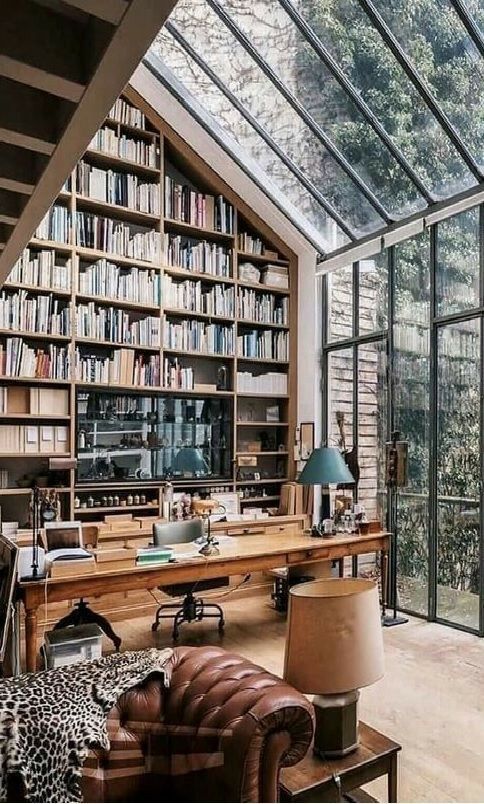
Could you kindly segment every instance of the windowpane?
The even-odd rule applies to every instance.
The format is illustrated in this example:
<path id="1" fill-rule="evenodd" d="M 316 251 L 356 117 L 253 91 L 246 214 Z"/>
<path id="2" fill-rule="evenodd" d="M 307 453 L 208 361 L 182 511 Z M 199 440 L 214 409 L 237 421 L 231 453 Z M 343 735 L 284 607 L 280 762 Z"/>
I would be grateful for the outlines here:
<path id="1" fill-rule="evenodd" d="M 437 421 L 438 430 L 437 451 L 437 539 L 437 612 L 439 617 L 477 629 L 479 625 L 479 545 L 480 541 L 479 506 L 480 451 L 479 442 L 480 408 L 480 319 L 446 325 L 438 331 L 438 373 L 439 379 Z"/>
<path id="2" fill-rule="evenodd" d="M 476 181 L 408 78 L 356 0 L 340 0 L 322 4 L 319 0 L 305 0 L 300 11 L 360 93 L 363 98 L 405 155 L 425 184 L 438 195 L 448 195 L 473 185 Z M 399 9 L 402 16 L 412 16 L 412 11 L 417 5 L 425 15 L 426 4 L 417 4 L 412 0 L 404 0 L 400 3 L 392 3 L 395 9 Z M 457 83 L 458 74 L 446 77 Z M 399 193 L 399 182 L 395 181 L 394 192 Z M 474 112 L 482 117 L 482 105 Z M 475 130 L 477 124 L 473 122 L 471 130 Z M 424 52 L 421 58 L 429 56 Z M 377 176 L 378 165 L 374 167 Z"/>
<path id="3" fill-rule="evenodd" d="M 426 0 L 425 4 L 412 0 L 396 3 L 392 0 L 375 0 L 377 7 L 404 50 L 430 88 L 434 96 L 478 162 L 482 164 L 484 156 L 484 63 L 472 40 L 448 0 Z"/>
<path id="4" fill-rule="evenodd" d="M 383 524 L 385 520 L 386 503 L 385 470 L 385 443 L 387 439 L 387 391 L 386 368 L 386 340 L 358 345 L 358 462 L 360 473 L 358 485 L 358 501 L 364 505 L 369 520 L 379 520 Z"/>
<path id="5" fill-rule="evenodd" d="M 398 588 L 399 602 L 402 607 L 423 614 L 428 612 L 428 520 L 430 405 L 430 359 L 429 355 L 430 285 L 430 236 L 426 233 L 395 246 L 395 312 L 393 373 L 395 427 L 409 443 L 409 485 L 398 494 L 397 522 L 398 530 Z"/>
<path id="6" fill-rule="evenodd" d="M 209 66 L 221 77 L 228 88 L 274 139 L 278 146 L 289 156 L 335 208 L 353 230 L 361 234 L 383 227 L 383 220 L 352 181 L 310 130 L 292 107 L 205 1 L 181 0 L 175 8 L 171 18 L 179 26 L 189 42 L 203 57 Z M 257 25 L 257 17 L 252 15 L 252 28 Z"/>
<path id="7" fill-rule="evenodd" d="M 436 299 L 437 315 L 444 315 L 458 312 L 479 306 L 479 264 L 480 260 L 479 237 L 479 208 L 474 208 L 442 222 L 437 227 L 437 256 Z"/>
<path id="8" fill-rule="evenodd" d="M 359 325 L 358 334 L 360 335 L 380 330 L 385 330 L 388 325 L 388 255 L 385 251 L 375 257 L 359 261 Z"/>
<path id="9" fill-rule="evenodd" d="M 353 348 L 334 350 L 328 354 L 328 446 L 337 446 L 344 451 L 353 449 L 354 427 L 353 390 L 353 376 L 354 354 Z"/>
<path id="10" fill-rule="evenodd" d="M 327 275 L 328 303 L 328 341 L 337 341 L 353 336 L 353 267 L 349 266 L 332 272 Z"/>

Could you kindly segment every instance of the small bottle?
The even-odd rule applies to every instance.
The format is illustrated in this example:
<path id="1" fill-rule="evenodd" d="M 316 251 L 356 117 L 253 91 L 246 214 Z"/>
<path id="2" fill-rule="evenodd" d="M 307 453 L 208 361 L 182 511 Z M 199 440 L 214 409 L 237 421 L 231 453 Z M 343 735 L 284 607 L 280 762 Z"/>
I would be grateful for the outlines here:
<path id="1" fill-rule="evenodd" d="M 140 504 L 140 498 L 139 494 L 135 494 L 133 497 L 133 502 L 135 506 Z"/>
<path id="2" fill-rule="evenodd" d="M 141 505 L 145 505 L 146 503 L 146 496 L 145 494 L 141 494 L 140 497 L 140 503 Z"/>
<path id="3" fill-rule="evenodd" d="M 120 503 L 120 499 L 118 495 L 114 495 L 113 500 L 113 506 L 115 507 L 119 507 Z"/>
<path id="4" fill-rule="evenodd" d="M 126 502 L 127 506 L 133 506 L 133 495 L 131 494 L 130 493 L 127 497 Z"/>
<path id="5" fill-rule="evenodd" d="M 89 495 L 87 502 L 87 507 L 90 508 L 94 507 L 94 497 L 93 499 L 92 495 Z"/>
<path id="6" fill-rule="evenodd" d="M 107 503 L 108 507 L 112 507 L 114 504 L 114 499 L 112 495 L 109 495 L 107 499 Z"/>
<path id="7" fill-rule="evenodd" d="M 79 509 L 81 505 L 80 500 L 80 498 L 76 495 L 74 499 L 74 507 L 75 509 Z"/>
<path id="8" fill-rule="evenodd" d="M 107 507 L 108 505 L 108 499 L 106 495 L 103 495 L 101 501 L 101 506 L 103 507 Z"/>

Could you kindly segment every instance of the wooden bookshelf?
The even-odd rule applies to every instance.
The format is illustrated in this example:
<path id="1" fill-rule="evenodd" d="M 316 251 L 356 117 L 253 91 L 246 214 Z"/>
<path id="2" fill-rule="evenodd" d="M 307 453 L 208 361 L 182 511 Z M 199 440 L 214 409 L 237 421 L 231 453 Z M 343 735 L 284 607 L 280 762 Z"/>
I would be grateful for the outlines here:
<path id="1" fill-rule="evenodd" d="M 89 197 L 77 183 L 77 169 L 71 173 L 69 191 L 62 190 L 58 200 L 71 216 L 67 243 L 33 237 L 29 245 L 34 257 L 41 252 L 52 252 L 54 266 L 70 266 L 70 289 L 43 287 L 30 282 L 16 283 L 7 280 L 3 288 L 10 294 L 23 289 L 30 295 L 47 294 L 71 305 L 71 336 L 0 330 L 0 338 L 21 337 L 34 348 L 45 348 L 43 343 L 69 347 L 71 372 L 69 380 L 0 376 L 0 387 L 66 388 L 69 394 L 69 414 L 0 413 L 0 422 L 36 423 L 40 426 L 62 424 L 70 428 L 69 450 L 64 456 L 75 458 L 78 453 L 78 434 L 86 419 L 77 414 L 76 398 L 90 392 L 125 397 L 176 400 L 213 400 L 213 404 L 230 406 L 230 439 L 226 449 L 230 468 L 226 477 L 178 477 L 171 481 L 177 490 L 222 487 L 241 492 L 253 486 L 271 493 L 241 498 L 241 505 L 277 504 L 280 486 L 296 474 L 292 454 L 296 423 L 297 259 L 284 242 L 236 194 L 130 87 L 124 97 L 146 116 L 144 129 L 108 117 L 103 125 L 138 142 L 135 153 L 146 154 L 148 145 L 156 148 L 156 165 L 150 165 L 90 147 L 82 159 L 94 169 L 132 175 L 137 183 L 158 186 L 161 214 L 146 213 L 120 203 L 111 203 Z M 70 483 L 58 487 L 63 496 L 63 516 L 88 519 L 109 512 L 161 513 L 162 493 L 166 480 L 153 478 L 77 478 L 74 469 L 65 474 Z M 145 346 L 106 339 L 98 340 L 77 335 L 76 311 L 79 304 L 95 303 L 97 311 L 112 308 L 131 323 L 150 316 L 160 320 L 161 346 Z M 165 178 L 173 168 L 185 183 L 205 196 L 222 197 L 233 209 L 233 231 L 218 231 L 209 219 L 204 227 L 166 215 Z M 153 260 L 126 256 L 103 248 L 82 245 L 76 239 L 78 213 L 98 216 L 128 227 L 130 234 L 152 232 L 160 238 L 159 257 Z M 159 360 L 160 382 L 153 386 L 76 380 L 76 349 L 88 358 L 112 358 L 117 350 L 128 350 L 149 360 Z M 200 321 L 200 327 L 216 324 L 233 327 L 234 353 L 228 354 L 191 350 L 182 351 L 162 346 L 165 317 L 177 324 Z M 219 316 L 168 304 L 165 300 L 164 276 L 176 283 L 201 283 L 202 293 L 232 291 L 234 300 L 234 314 Z M 131 268 L 148 272 L 143 287 L 151 288 L 160 302 L 97 290 L 90 276 L 97 276 L 95 265 L 100 260 L 117 267 L 124 278 Z M 250 330 L 271 331 L 272 344 L 289 337 L 289 359 L 241 357 L 236 338 Z M 263 322 L 240 315 L 239 294 L 246 290 L 274 297 L 270 310 L 288 304 L 288 323 Z M 242 371 L 256 377 L 273 373 L 287 375 L 286 393 L 238 392 L 237 373 Z M 238 266 L 247 261 L 259 270 L 262 279 L 266 265 L 287 269 L 289 288 L 239 279 Z M 224 266 L 227 275 L 186 267 L 188 263 L 168 264 L 169 249 L 180 249 L 184 260 L 188 250 L 198 248 L 205 259 Z M 193 370 L 194 388 L 165 387 L 165 360 L 177 358 L 182 369 Z M 118 492 L 121 498 L 132 492 L 158 498 L 158 504 L 120 505 L 99 505 L 100 499 Z M 246 232 L 260 240 L 278 258 L 245 252 L 238 247 L 240 233 Z M 270 477 L 263 477 L 259 467 L 253 479 L 238 474 L 236 458 L 250 456 L 261 460 Z M 243 448 L 253 428 L 267 432 L 271 447 L 257 453 Z M 128 456 L 137 449 L 103 449 L 99 442 L 93 450 L 79 449 L 79 455 Z M 0 490 L 2 498 L 27 498 L 31 491 L 9 482 L 8 488 Z M 45 465 L 46 453 L 27 453 L 17 457 Z M 224 363 L 227 374 L 227 388 L 215 388 L 217 375 Z M 84 281 L 93 292 L 80 292 L 79 276 L 90 267 L 93 273 Z M 265 421 L 266 408 L 278 405 L 280 421 Z M 14 456 L 0 453 L 0 468 L 6 468 Z M 98 505 L 80 507 L 79 496 L 83 501 L 91 494 Z M 246 406 L 255 406 L 254 420 L 244 419 Z M 145 448 L 145 454 L 155 454 L 159 446 Z M 179 292 L 193 293 L 194 284 Z"/>

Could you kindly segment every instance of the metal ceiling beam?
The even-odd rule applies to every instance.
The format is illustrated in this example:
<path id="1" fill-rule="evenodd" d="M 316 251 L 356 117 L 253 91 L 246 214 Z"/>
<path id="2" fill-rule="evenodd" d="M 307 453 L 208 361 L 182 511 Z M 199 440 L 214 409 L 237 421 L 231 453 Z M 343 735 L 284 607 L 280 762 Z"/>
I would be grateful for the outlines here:
<path id="1" fill-rule="evenodd" d="M 440 106 L 425 82 L 401 47 L 398 41 L 371 0 L 357 0 L 373 25 L 414 86 L 441 127 L 449 138 L 469 169 L 479 182 L 484 181 L 484 173 L 466 146 L 452 123 Z"/>
<path id="2" fill-rule="evenodd" d="M 244 118 L 305 188 L 312 197 L 338 225 L 351 241 L 355 241 L 358 237 L 356 233 L 346 222 L 332 205 L 313 184 L 302 171 L 282 150 L 267 131 L 228 88 L 191 45 L 175 25 L 168 20 L 164 27 L 190 57 L 222 93 Z"/>
<path id="3" fill-rule="evenodd" d="M 352 101 L 363 117 L 371 127 L 416 188 L 429 204 L 433 203 L 436 198 L 425 185 L 405 156 L 368 105 L 363 99 L 361 94 L 355 86 L 348 78 L 314 31 L 289 0 L 279 0 L 279 2 L 313 50 L 329 71 L 333 77 Z"/>
<path id="4" fill-rule="evenodd" d="M 471 15 L 468 8 L 463 0 L 449 0 L 454 10 L 470 36 L 478 50 L 482 58 L 484 58 L 484 39 L 481 30 L 474 19 Z"/>
<path id="5" fill-rule="evenodd" d="M 288 88 L 264 58 L 231 16 L 225 10 L 217 0 L 205 0 L 270 81 L 276 88 L 316 138 L 330 154 L 334 160 L 384 221 L 390 223 L 395 220 L 349 162 L 337 146 L 298 99 Z"/>

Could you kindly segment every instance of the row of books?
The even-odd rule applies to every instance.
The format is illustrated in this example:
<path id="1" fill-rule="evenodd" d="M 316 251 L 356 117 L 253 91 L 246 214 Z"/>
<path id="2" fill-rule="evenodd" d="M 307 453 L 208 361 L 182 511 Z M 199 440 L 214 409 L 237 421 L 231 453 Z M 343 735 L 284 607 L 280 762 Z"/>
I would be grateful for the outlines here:
<path id="1" fill-rule="evenodd" d="M 177 235 L 169 234 L 164 236 L 164 262 L 167 266 L 178 267 L 183 269 L 215 276 L 228 277 L 230 273 L 230 251 L 224 246 L 206 241 L 198 241 Z"/>
<path id="2" fill-rule="evenodd" d="M 53 240 L 62 243 L 69 243 L 70 239 L 71 220 L 69 210 L 65 206 L 54 204 L 46 214 L 35 231 L 34 236 L 39 239 L 48 240 Z"/>
<path id="3" fill-rule="evenodd" d="M 247 393 L 277 395 L 287 395 L 287 374 L 279 372 L 267 372 L 263 374 L 256 374 L 246 371 L 237 371 L 237 391 L 240 393 Z"/>
<path id="4" fill-rule="evenodd" d="M 181 282 L 175 281 L 168 275 L 164 275 L 163 286 L 163 302 L 165 307 L 217 316 L 234 317 L 235 311 L 235 299 L 234 288 L 220 285 L 214 285 L 209 289 L 202 289 L 201 281 L 185 281 Z"/>
<path id="5" fill-rule="evenodd" d="M 123 159 L 138 163 L 142 166 L 155 168 L 157 163 L 157 151 L 155 143 L 147 141 L 143 139 L 137 139 L 123 134 L 119 135 L 115 130 L 108 126 L 100 128 L 91 141 L 89 149 L 97 151 Z"/>
<path id="6" fill-rule="evenodd" d="M 177 358 L 164 358 L 163 365 L 163 387 L 178 390 L 193 390 L 194 386 L 194 372 L 192 367 L 185 367 L 181 366 Z"/>
<path id="7" fill-rule="evenodd" d="M 160 276 L 158 271 L 149 269 L 140 269 L 136 267 L 123 268 L 105 259 L 101 259 L 93 263 L 81 268 L 79 274 L 79 293 L 83 294 L 101 296 L 108 298 L 145 304 L 160 305 Z"/>
<path id="8" fill-rule="evenodd" d="M 70 360 L 68 347 L 60 347 L 53 344 L 44 349 L 32 348 L 21 338 L 7 338 L 4 344 L 0 344 L 0 374 L 6 377 L 16 377 L 69 380 L 70 375 Z"/>
<path id="9" fill-rule="evenodd" d="M 208 354 L 234 355 L 234 333 L 233 326 L 226 326 L 218 324 L 208 324 L 198 321 L 193 321 L 174 322 L 166 319 L 164 329 L 164 347 L 168 349 L 177 349 L 183 351 L 191 351 Z"/>
<path id="10" fill-rule="evenodd" d="M 234 232 L 234 207 L 220 195 L 216 196 L 198 191 L 186 184 L 180 184 L 172 177 L 165 175 L 165 217 L 183 222 L 198 227 L 230 234 Z"/>
<path id="11" fill-rule="evenodd" d="M 139 176 L 129 173 L 106 170 L 96 167 L 81 160 L 76 166 L 77 192 L 84 196 L 105 203 L 126 207 L 137 211 L 156 215 L 160 215 L 160 186 L 156 183 L 143 181 Z"/>
<path id="12" fill-rule="evenodd" d="M 56 265 L 57 256 L 54 250 L 46 249 L 36 250 L 26 248 L 11 270 L 8 281 L 17 284 L 25 284 L 43 288 L 49 288 L 61 290 L 71 290 L 71 260 L 67 259 L 63 265 Z"/>
<path id="13" fill-rule="evenodd" d="M 37 294 L 30 296 L 28 291 L 20 290 L 14 293 L 2 292 L 0 296 L 0 329 L 68 336 L 70 332 L 70 309 L 65 303 L 60 301 L 51 294 L 47 295 Z"/>
<path id="14" fill-rule="evenodd" d="M 261 238 L 251 235 L 246 232 L 239 232 L 237 238 L 237 245 L 239 250 L 247 254 L 264 255 L 271 259 L 278 259 L 278 253 L 267 248 Z"/>
<path id="15" fill-rule="evenodd" d="M 273 359 L 287 362 L 289 354 L 289 340 L 288 333 L 284 332 L 265 330 L 254 330 L 238 335 L 237 340 L 238 355 L 242 357 L 268 359 Z"/>
<path id="16" fill-rule="evenodd" d="M 289 305 L 288 297 L 281 298 L 269 293 L 261 293 L 253 290 L 245 289 L 239 289 L 238 304 L 238 316 L 245 319 L 255 321 L 262 323 L 271 323 L 284 325 L 288 325 Z"/>
<path id="17" fill-rule="evenodd" d="M 146 356 L 137 354 L 132 350 L 122 349 L 114 349 L 111 357 L 102 357 L 98 355 L 86 355 L 76 348 L 75 363 L 76 377 L 78 381 L 92 383 L 150 387 L 160 387 L 160 360 L 159 355 Z"/>
<path id="18" fill-rule="evenodd" d="M 76 216 L 76 241 L 78 245 L 149 262 L 156 262 L 160 260 L 160 234 L 153 230 L 142 230 L 120 221 L 85 212 L 77 211 Z"/>
<path id="19" fill-rule="evenodd" d="M 77 336 L 104 341 L 142 346 L 160 347 L 160 317 L 150 316 L 135 320 L 130 320 L 130 314 L 122 309 L 111 307 L 107 308 L 99 307 L 93 302 L 77 305 L 76 318 Z"/>
<path id="20" fill-rule="evenodd" d="M 118 98 L 111 109 L 109 115 L 110 118 L 124 124 L 138 128 L 144 129 L 146 121 L 144 113 L 130 104 L 122 98 Z"/>

